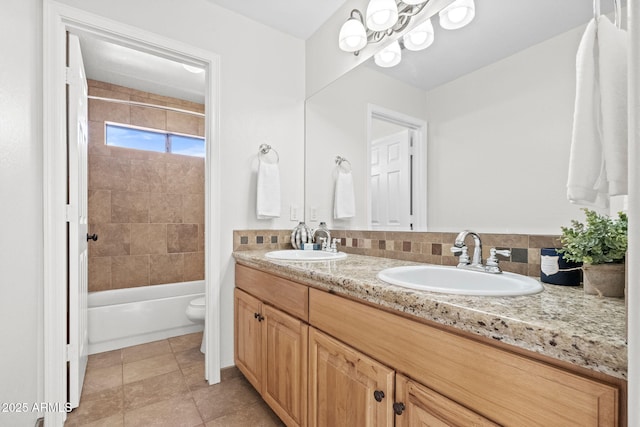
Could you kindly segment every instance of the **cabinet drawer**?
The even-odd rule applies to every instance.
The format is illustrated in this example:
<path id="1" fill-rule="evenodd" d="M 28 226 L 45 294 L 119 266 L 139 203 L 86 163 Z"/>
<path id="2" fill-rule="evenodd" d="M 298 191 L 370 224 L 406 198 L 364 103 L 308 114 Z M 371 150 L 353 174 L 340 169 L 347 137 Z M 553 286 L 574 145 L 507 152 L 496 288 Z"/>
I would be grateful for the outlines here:
<path id="1" fill-rule="evenodd" d="M 267 303 L 306 322 L 308 321 L 308 287 L 273 275 L 250 268 L 242 265 L 236 264 L 235 271 L 235 279 L 236 287 L 242 289 L 256 297 L 262 301 Z"/>
<path id="2" fill-rule="evenodd" d="M 554 367 L 524 356 L 516 354 L 365 305 L 311 288 L 310 293 L 310 324 L 320 329 L 445 396 L 488 418 L 506 426 L 618 426 L 618 400 L 619 390 L 615 387 Z"/>

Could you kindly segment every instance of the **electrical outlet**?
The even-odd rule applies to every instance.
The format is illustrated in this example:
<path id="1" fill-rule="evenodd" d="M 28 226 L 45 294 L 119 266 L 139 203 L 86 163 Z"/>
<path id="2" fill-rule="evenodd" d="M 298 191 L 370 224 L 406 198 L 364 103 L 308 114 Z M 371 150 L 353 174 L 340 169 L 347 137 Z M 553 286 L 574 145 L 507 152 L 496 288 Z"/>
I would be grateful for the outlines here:
<path id="1" fill-rule="evenodd" d="M 311 206 L 309 215 L 310 217 L 310 221 L 317 221 L 317 212 L 318 210 L 316 206 Z"/>
<path id="2" fill-rule="evenodd" d="M 291 205 L 290 206 L 290 220 L 293 221 L 297 221 L 299 220 L 299 216 L 298 211 L 299 209 L 297 205 L 293 204 Z"/>

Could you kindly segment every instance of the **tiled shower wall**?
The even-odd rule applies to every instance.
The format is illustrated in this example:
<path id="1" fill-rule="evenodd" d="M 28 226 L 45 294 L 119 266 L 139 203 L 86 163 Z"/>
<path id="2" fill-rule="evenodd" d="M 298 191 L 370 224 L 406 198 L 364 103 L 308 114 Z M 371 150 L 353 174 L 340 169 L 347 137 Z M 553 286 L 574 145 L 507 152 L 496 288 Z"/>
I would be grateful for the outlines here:
<path id="1" fill-rule="evenodd" d="M 89 232 L 98 234 L 98 242 L 89 241 L 89 291 L 95 291 L 199 280 L 204 279 L 204 159 L 195 157 L 106 146 L 104 140 L 106 121 L 199 136 L 204 135 L 204 119 L 197 116 L 171 111 L 89 99 Z M 120 99 L 173 107 L 189 111 L 204 112 L 204 105 L 143 92 L 101 82 L 89 80 L 89 95 Z"/>
<path id="2" fill-rule="evenodd" d="M 450 250 L 458 233 L 422 232 L 399 232 L 332 230 L 332 236 L 341 240 L 339 249 L 343 252 L 443 265 L 457 265 L 458 259 Z M 511 249 L 510 258 L 499 257 L 501 268 L 505 271 L 536 277 L 540 276 L 540 248 L 561 247 L 559 236 L 549 235 L 501 234 L 481 233 L 484 260 L 488 257 L 490 248 Z M 234 250 L 246 250 L 290 248 L 290 230 L 235 230 L 234 235 Z M 472 238 L 468 237 L 466 243 L 469 248 L 469 256 L 473 254 L 474 247 Z"/>

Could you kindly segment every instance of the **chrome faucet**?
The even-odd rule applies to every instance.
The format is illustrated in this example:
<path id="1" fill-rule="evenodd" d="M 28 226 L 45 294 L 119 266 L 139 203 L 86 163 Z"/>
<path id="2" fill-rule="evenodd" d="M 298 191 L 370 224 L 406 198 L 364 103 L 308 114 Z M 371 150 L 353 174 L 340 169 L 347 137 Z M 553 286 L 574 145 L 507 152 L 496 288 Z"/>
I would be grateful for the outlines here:
<path id="1" fill-rule="evenodd" d="M 496 274 L 503 273 L 499 266 L 497 255 L 508 257 L 512 254 L 509 249 L 499 250 L 495 248 L 491 248 L 490 252 L 490 256 L 487 260 L 486 267 L 482 262 L 482 245 L 481 240 L 478 234 L 468 230 L 466 230 L 459 233 L 455 240 L 454 245 L 450 250 L 455 254 L 460 256 L 457 267 L 460 268 L 479 271 Z M 475 246 L 473 256 L 471 260 L 469 259 L 467 246 L 465 244 L 465 239 L 470 235 L 473 237 Z"/>
<path id="2" fill-rule="evenodd" d="M 460 253 L 463 255 L 458 266 L 459 268 L 480 269 L 484 270 L 484 266 L 482 264 L 482 245 L 481 240 L 478 234 L 468 230 L 464 230 L 458 234 L 454 242 L 454 246 L 451 250 L 455 253 Z M 464 257 L 466 250 L 465 240 L 470 234 L 473 238 L 475 247 L 471 262 L 469 262 L 468 256 Z"/>

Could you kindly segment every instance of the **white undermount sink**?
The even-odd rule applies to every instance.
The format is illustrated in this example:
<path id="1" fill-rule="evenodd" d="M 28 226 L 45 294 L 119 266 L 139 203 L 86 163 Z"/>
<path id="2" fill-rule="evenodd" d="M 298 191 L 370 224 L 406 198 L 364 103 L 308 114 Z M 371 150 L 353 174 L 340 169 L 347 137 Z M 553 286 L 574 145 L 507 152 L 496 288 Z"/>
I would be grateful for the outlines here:
<path id="1" fill-rule="evenodd" d="M 383 281 L 398 286 L 414 289 L 441 293 L 480 296 L 515 296 L 536 294 L 543 290 L 541 283 L 532 278 L 517 274 L 504 272 L 500 274 L 495 274 L 461 269 L 454 267 L 430 265 L 420 265 L 416 266 L 405 266 L 386 269 L 378 273 L 378 278 Z"/>
<path id="2" fill-rule="evenodd" d="M 315 261 L 338 260 L 347 258 L 347 254 L 343 252 L 332 252 L 317 250 L 279 250 L 277 251 L 272 251 L 265 254 L 265 257 L 270 259 L 290 261 Z"/>

